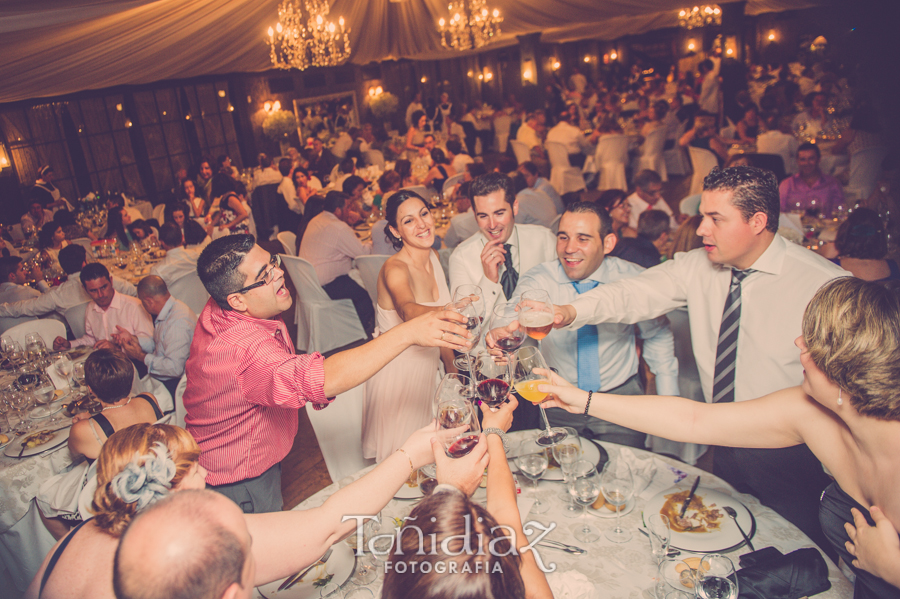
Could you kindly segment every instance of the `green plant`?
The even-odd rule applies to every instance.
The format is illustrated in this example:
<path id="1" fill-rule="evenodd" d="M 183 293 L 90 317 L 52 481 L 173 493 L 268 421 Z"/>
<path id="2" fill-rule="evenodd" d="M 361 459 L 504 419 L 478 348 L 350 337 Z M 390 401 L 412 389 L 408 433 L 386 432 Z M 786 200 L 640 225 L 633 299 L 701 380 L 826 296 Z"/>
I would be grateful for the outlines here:
<path id="1" fill-rule="evenodd" d="M 264 121 L 262 125 L 263 133 L 269 138 L 274 141 L 283 141 L 287 139 L 291 133 L 295 132 L 297 128 L 297 121 L 295 116 L 292 112 L 278 110 L 271 113 Z"/>
<path id="2" fill-rule="evenodd" d="M 385 92 L 370 99 L 369 102 L 370 109 L 377 118 L 384 120 L 397 110 L 399 103 L 398 98 L 389 92 Z"/>

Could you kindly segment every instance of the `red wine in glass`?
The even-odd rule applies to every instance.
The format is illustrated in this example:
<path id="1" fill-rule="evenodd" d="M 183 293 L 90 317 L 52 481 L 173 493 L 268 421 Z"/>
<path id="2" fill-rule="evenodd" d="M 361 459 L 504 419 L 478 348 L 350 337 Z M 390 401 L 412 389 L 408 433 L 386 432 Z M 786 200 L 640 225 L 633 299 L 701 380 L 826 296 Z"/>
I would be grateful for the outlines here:
<path id="1" fill-rule="evenodd" d="M 519 348 L 523 341 L 524 341 L 524 337 L 510 336 L 512 337 L 505 337 L 497 340 L 496 343 L 497 347 L 504 351 L 511 352 Z"/>
<path id="2" fill-rule="evenodd" d="M 478 393 L 484 403 L 490 407 L 499 407 L 507 397 L 509 387 L 508 383 L 499 379 L 488 379 L 478 384 Z"/>
<path id="3" fill-rule="evenodd" d="M 481 320 L 479 317 L 469 317 L 466 326 L 467 330 L 472 330 L 476 328 L 480 324 Z"/>
<path id="4" fill-rule="evenodd" d="M 447 450 L 448 457 L 459 458 L 463 457 L 472 451 L 478 443 L 479 437 L 477 434 L 473 434 L 464 436 L 453 442 Z"/>

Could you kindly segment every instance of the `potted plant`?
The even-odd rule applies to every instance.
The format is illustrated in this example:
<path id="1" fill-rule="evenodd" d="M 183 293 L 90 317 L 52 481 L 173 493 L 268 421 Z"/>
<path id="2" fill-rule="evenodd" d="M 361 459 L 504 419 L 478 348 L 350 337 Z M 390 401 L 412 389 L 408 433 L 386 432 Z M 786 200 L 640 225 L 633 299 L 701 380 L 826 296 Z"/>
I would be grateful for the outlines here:
<path id="1" fill-rule="evenodd" d="M 262 125 L 263 133 L 270 139 L 280 144 L 281 155 L 286 155 L 289 147 L 289 136 L 297 130 L 297 121 L 295 115 L 291 112 L 279 110 L 273 112 L 267 116 Z"/>
<path id="2" fill-rule="evenodd" d="M 397 110 L 399 103 L 398 98 L 389 92 L 384 92 L 369 99 L 369 107 L 375 117 L 385 122 L 385 130 L 388 131 L 392 129 L 390 121 L 390 116 Z"/>

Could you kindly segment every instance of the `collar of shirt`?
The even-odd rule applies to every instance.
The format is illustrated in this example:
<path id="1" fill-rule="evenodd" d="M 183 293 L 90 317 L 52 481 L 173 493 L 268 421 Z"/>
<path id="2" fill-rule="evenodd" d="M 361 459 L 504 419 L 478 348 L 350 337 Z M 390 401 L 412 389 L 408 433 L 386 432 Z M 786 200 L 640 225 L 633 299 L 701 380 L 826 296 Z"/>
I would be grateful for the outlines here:
<path id="1" fill-rule="evenodd" d="M 273 319 L 263 319 L 255 317 L 233 310 L 224 310 L 213 302 L 210 308 L 209 320 L 215 329 L 217 334 L 225 334 L 230 328 L 244 324 L 250 325 L 261 329 L 268 334 L 274 337 L 281 330 L 283 338 L 287 338 L 287 329 L 282 320 L 277 318 Z"/>
<path id="2" fill-rule="evenodd" d="M 155 318 L 155 322 L 158 323 L 164 321 L 170 314 L 174 306 L 175 298 L 170 295 L 170 296 L 159 313 Z"/>
<path id="3" fill-rule="evenodd" d="M 91 302 L 90 309 L 96 312 L 101 314 L 110 310 L 117 310 L 121 309 L 125 301 L 118 292 L 114 291 L 113 299 L 110 304 L 106 310 L 101 309 L 94 301 Z M 109 284 L 112 284 L 111 280 Z"/>
<path id="4" fill-rule="evenodd" d="M 608 278 L 610 261 L 605 258 L 599 267 L 593 273 L 581 280 L 592 280 L 602 284 L 609 282 Z M 566 273 L 564 268 L 558 259 L 556 263 L 557 268 L 555 274 L 557 282 L 561 285 L 571 285 L 577 281 L 570 279 Z"/>
<path id="5" fill-rule="evenodd" d="M 750 268 L 756 271 L 775 275 L 779 275 L 782 270 L 785 258 L 786 242 L 780 235 L 776 234 L 766 250 L 763 253 L 753 264 Z"/>
<path id="6" fill-rule="evenodd" d="M 818 178 L 815 183 L 811 186 L 807 184 L 805 179 L 799 173 L 793 174 L 794 184 L 796 186 L 802 186 L 810 190 L 815 190 L 825 188 L 830 184 L 829 177 L 823 173 L 820 172 Z"/>

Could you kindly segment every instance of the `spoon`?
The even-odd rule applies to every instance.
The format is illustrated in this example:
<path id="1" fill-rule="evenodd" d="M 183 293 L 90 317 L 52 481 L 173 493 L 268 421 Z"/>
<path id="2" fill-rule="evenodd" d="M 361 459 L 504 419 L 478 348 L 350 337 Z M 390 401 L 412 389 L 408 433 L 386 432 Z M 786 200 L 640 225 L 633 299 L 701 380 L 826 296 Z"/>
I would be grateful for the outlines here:
<path id="1" fill-rule="evenodd" d="M 735 523 L 748 546 L 751 551 L 756 551 L 750 539 L 737 521 L 737 513 L 732 507 L 728 506 L 723 506 L 723 509 L 728 515 Z"/>

